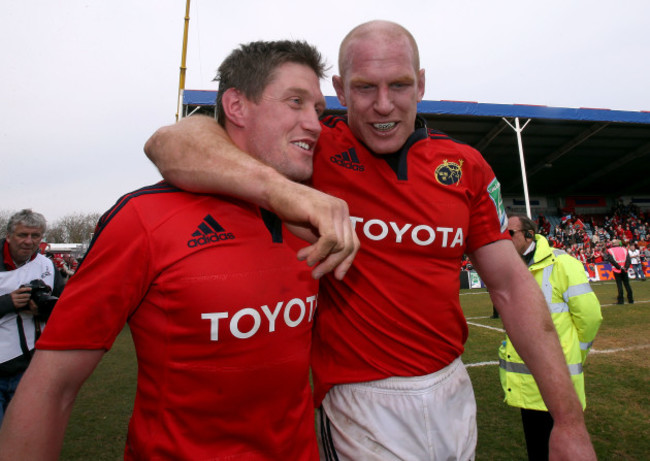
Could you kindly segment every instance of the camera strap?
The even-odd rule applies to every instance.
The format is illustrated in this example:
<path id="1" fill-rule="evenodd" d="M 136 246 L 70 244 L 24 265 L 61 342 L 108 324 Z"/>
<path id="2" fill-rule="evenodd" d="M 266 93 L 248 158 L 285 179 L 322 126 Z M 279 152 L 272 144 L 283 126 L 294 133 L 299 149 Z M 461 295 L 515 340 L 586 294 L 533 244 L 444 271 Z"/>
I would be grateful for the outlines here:
<path id="1" fill-rule="evenodd" d="M 35 328 L 35 342 L 37 341 L 41 334 L 41 327 L 40 320 L 38 320 L 35 316 L 34 320 Z"/>
<path id="2" fill-rule="evenodd" d="M 29 354 L 29 349 L 27 344 L 27 340 L 24 331 L 23 320 L 19 312 L 16 316 L 16 319 L 19 337 L 20 346 L 23 354 Z"/>

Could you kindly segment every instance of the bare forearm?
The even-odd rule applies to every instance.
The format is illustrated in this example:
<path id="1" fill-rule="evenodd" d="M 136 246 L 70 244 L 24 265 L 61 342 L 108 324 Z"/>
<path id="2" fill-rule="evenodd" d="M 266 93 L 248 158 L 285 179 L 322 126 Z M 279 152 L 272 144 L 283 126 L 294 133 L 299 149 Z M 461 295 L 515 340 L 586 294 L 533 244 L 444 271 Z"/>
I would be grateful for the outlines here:
<path id="1" fill-rule="evenodd" d="M 255 204 L 275 213 L 288 225 L 291 232 L 313 244 L 299 251 L 298 257 L 307 261 L 310 266 L 317 265 L 312 272 L 315 279 L 332 270 L 340 280 L 349 268 L 359 247 L 359 242 L 350 222 L 347 204 L 341 200 L 290 180 L 275 170 L 236 148 L 224 130 L 210 117 L 194 116 L 181 120 L 177 124 L 159 129 L 145 144 L 145 153 L 159 169 L 165 179 L 179 188 L 194 192 L 230 195 Z"/>
<path id="2" fill-rule="evenodd" d="M 537 284 L 532 277 L 521 279 L 513 288 L 513 295 L 524 302 L 513 301 L 497 305 L 506 330 L 515 348 L 533 374 L 545 403 L 557 424 L 584 424 L 582 407 L 575 391 L 557 335 L 545 302 Z"/>
<path id="3" fill-rule="evenodd" d="M 574 389 L 560 344 L 545 301 L 538 285 L 523 263 L 510 242 L 504 241 L 488 245 L 488 258 L 476 258 L 476 253 L 472 260 L 489 289 L 493 302 L 500 314 L 509 337 L 518 352 L 534 376 L 546 405 L 554 418 L 560 424 L 564 422 L 579 423 L 583 421 L 582 408 Z M 493 255 L 495 247 L 500 250 Z"/>
<path id="4" fill-rule="evenodd" d="M 193 116 L 181 120 L 176 124 L 164 127 L 155 132 L 145 145 L 144 151 L 148 157 L 158 168 L 165 180 L 184 190 L 201 193 L 226 194 L 246 200 L 266 208 L 270 208 L 269 192 L 281 187 L 291 187 L 291 182 L 274 169 L 257 160 L 235 146 L 225 131 L 214 119 L 204 116 Z"/>
<path id="5" fill-rule="evenodd" d="M 511 242 L 502 240 L 480 248 L 470 256 L 477 270 L 489 289 L 493 302 L 499 311 L 507 332 L 517 351 L 533 374 L 545 403 L 553 418 L 554 422 L 549 445 L 549 460 L 554 461 L 594 461 L 596 457 L 585 423 L 581 405 L 573 386 L 562 350 L 545 301 L 537 283 L 523 263 Z"/>
<path id="6" fill-rule="evenodd" d="M 14 397 L 11 401 L 0 429 L 0 461 L 29 460 L 57 460 L 62 447 L 65 431 L 76 396 L 81 385 L 92 371 L 103 355 L 103 351 L 37 351 L 30 365 L 20 383 Z"/>
<path id="7" fill-rule="evenodd" d="M 0 432 L 0 461 L 27 460 L 57 460 L 62 447 L 65 431 L 72 407 L 72 403 L 59 401 L 45 394 L 39 389 L 29 387 L 23 387 L 22 392 L 29 393 L 28 398 L 17 393 L 15 397 L 11 402 L 9 409 L 3 421 L 3 426 Z"/>

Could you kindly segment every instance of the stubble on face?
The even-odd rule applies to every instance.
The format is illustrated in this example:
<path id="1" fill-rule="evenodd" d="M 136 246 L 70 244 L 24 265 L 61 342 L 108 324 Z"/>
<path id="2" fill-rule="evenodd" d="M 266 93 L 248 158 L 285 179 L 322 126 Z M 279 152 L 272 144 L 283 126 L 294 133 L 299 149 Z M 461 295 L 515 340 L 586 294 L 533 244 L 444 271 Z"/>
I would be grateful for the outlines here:
<path id="1" fill-rule="evenodd" d="M 255 157 L 274 168 L 287 177 L 296 181 L 304 181 L 310 178 L 313 170 L 313 154 L 321 129 L 319 118 L 325 107 L 324 98 L 320 90 L 320 82 L 314 71 L 306 66 L 294 63 L 285 63 L 276 70 L 274 78 L 266 87 L 258 103 L 249 102 L 250 109 L 246 123 L 246 150 Z"/>

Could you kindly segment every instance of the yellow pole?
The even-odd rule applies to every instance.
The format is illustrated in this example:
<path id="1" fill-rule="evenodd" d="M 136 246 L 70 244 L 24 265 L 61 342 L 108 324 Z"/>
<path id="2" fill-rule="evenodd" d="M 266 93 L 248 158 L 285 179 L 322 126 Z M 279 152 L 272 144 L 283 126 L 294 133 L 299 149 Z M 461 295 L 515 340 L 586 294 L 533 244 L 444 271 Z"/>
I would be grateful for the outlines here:
<path id="1" fill-rule="evenodd" d="M 186 8 L 184 30 L 182 51 L 182 55 L 180 71 L 179 85 L 177 106 L 176 117 L 177 122 L 179 118 L 180 109 L 182 104 L 182 96 L 185 85 L 186 62 L 187 46 L 188 36 L 189 22 L 190 0 L 186 0 Z"/>

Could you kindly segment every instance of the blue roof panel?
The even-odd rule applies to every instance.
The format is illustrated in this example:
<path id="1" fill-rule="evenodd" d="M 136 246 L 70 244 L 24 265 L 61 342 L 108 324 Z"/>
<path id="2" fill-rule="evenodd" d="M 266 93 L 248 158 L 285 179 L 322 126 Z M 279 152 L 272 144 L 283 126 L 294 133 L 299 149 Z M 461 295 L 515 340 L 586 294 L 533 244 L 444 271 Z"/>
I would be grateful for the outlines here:
<path id="1" fill-rule="evenodd" d="M 583 108 L 569 108 L 516 104 L 497 104 L 440 100 L 442 101 L 427 100 L 418 104 L 418 112 L 425 114 L 440 114 L 484 117 L 513 117 L 542 119 L 634 123 L 650 124 L 650 112 L 622 111 L 618 110 Z M 214 105 L 216 101 L 216 90 L 185 90 L 183 94 L 183 103 L 187 105 Z M 335 110 L 345 110 L 336 97 L 327 95 L 326 100 L 328 109 Z"/>

